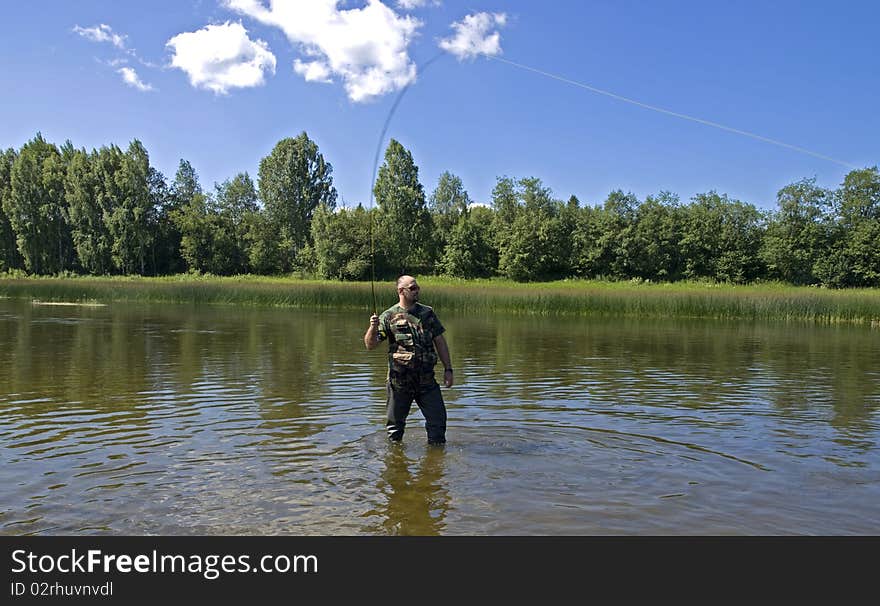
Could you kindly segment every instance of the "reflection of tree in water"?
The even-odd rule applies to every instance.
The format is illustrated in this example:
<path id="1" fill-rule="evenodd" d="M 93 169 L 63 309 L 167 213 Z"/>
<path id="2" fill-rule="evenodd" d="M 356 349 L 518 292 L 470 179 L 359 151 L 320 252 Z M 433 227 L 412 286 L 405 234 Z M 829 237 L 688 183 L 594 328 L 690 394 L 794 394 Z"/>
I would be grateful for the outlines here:
<path id="1" fill-rule="evenodd" d="M 827 327 L 794 324 L 677 319 L 663 320 L 606 318 L 496 316 L 490 323 L 481 318 L 465 316 L 446 319 L 455 337 L 453 350 L 460 359 L 471 358 L 495 369 L 501 379 L 485 383 L 483 397 L 497 400 L 532 401 L 543 396 L 534 387 L 553 379 L 548 398 L 564 397 L 608 404 L 629 401 L 634 393 L 656 396 L 639 402 L 645 406 L 707 410 L 728 408 L 732 402 L 747 400 L 770 402 L 775 419 L 800 421 L 824 418 L 847 442 L 863 439 L 873 443 L 876 427 L 873 419 L 880 408 L 880 351 L 876 346 L 876 332 L 857 326 Z M 468 370 L 465 364 L 458 376 L 466 384 Z M 663 381 L 667 382 L 671 397 L 664 398 Z M 686 384 L 686 394 L 674 391 Z"/>
<path id="2" fill-rule="evenodd" d="M 870 439 L 875 430 L 872 417 L 880 407 L 880 381 L 875 373 L 880 360 L 876 346 L 876 334 L 860 327 L 815 327 L 778 329 L 764 336 L 761 360 L 776 383 L 772 399 L 777 411 L 787 417 L 805 417 L 812 420 L 819 413 L 840 433 L 839 437 L 849 445 L 851 440 Z"/>
<path id="3" fill-rule="evenodd" d="M 254 445 L 275 449 L 299 444 L 325 429 L 326 425 L 309 413 L 320 408 L 335 351 L 331 337 L 333 322 L 320 313 L 260 308 L 220 308 L 206 306 L 191 310 L 180 310 L 166 319 L 170 329 L 165 330 L 175 360 L 173 377 L 180 391 L 201 390 L 221 405 L 211 414 L 239 415 L 245 421 L 255 411 L 262 423 L 248 428 L 247 432 Z"/>
<path id="4" fill-rule="evenodd" d="M 16 304 L 14 309 L 21 317 L 15 322 L 3 322 L 0 326 L 0 342 L 6 344 L 0 357 L 0 383 L 8 386 L 3 395 L 16 394 L 34 401 L 20 411 L 34 418 L 46 414 L 55 415 L 64 410 L 80 411 L 88 409 L 104 412 L 125 412 L 127 423 L 138 423 L 146 414 L 133 406 L 137 394 L 150 388 L 146 373 L 148 350 L 146 340 L 132 337 L 125 320 L 108 308 L 95 308 L 71 306 L 34 306 L 29 301 Z M 41 424 L 51 425 L 55 416 L 42 420 Z"/>
<path id="5" fill-rule="evenodd" d="M 298 408 L 321 397 L 332 366 L 334 342 L 332 344 L 329 329 L 331 324 L 322 314 L 295 312 L 282 317 L 275 316 L 268 318 L 256 333 L 259 337 L 260 347 L 254 354 L 260 361 L 264 394 L 272 400 L 285 400 Z"/>
<path id="6" fill-rule="evenodd" d="M 338 344 L 334 342 L 332 332 L 335 323 L 322 312 L 294 310 L 258 310 L 259 321 L 251 324 L 249 331 L 249 356 L 256 364 L 255 386 L 259 394 L 257 411 L 263 422 L 260 429 L 263 436 L 257 443 L 266 449 L 263 455 L 275 458 L 280 464 L 279 470 L 286 471 L 293 462 L 285 448 L 297 446 L 307 451 L 319 442 L 313 437 L 326 431 L 327 384 L 332 375 Z"/>
<path id="7" fill-rule="evenodd" d="M 449 505 L 449 494 L 443 482 L 445 459 L 444 448 L 429 447 L 417 461 L 407 458 L 403 445 L 389 444 L 384 467 L 378 487 L 386 499 L 384 508 L 377 512 L 369 512 L 382 518 L 369 528 L 371 533 L 397 535 L 440 535 L 445 528 L 445 520 Z"/>

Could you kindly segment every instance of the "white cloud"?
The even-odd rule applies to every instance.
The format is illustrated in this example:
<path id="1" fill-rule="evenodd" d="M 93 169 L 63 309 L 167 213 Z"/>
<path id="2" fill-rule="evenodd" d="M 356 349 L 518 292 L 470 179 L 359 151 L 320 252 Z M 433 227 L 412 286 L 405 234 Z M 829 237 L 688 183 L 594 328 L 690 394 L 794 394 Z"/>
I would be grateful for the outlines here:
<path id="1" fill-rule="evenodd" d="M 170 65 L 186 72 L 192 85 L 198 88 L 202 88 L 224 95 L 232 88 L 242 88 L 263 85 L 266 72 L 275 74 L 276 58 L 263 40 L 252 41 L 241 23 L 227 23 L 220 25 L 209 25 L 199 31 L 177 34 L 165 44 L 175 52 Z"/>
<path id="2" fill-rule="evenodd" d="M 507 17 L 504 13 L 498 13 L 492 14 L 483 12 L 466 16 L 460 22 L 454 22 L 451 26 L 455 32 L 453 36 L 441 40 L 439 44 L 442 49 L 451 53 L 461 60 L 482 55 L 496 55 L 501 54 L 500 35 L 498 31 L 489 31 L 505 26 Z"/>
<path id="3" fill-rule="evenodd" d="M 302 75 L 306 81 L 313 82 L 332 83 L 331 72 L 330 66 L 326 63 L 320 60 L 306 62 L 299 59 L 294 61 L 294 71 L 298 74 Z"/>
<path id="4" fill-rule="evenodd" d="M 368 0 L 364 7 L 345 10 L 338 9 L 339 0 L 269 0 L 268 8 L 261 0 L 224 0 L 227 7 L 262 23 L 281 28 L 290 41 L 298 46 L 307 60 L 297 60 L 294 64 L 294 71 L 310 81 L 330 82 L 332 75 L 340 78 L 350 99 L 356 102 L 366 101 L 404 87 L 416 78 L 416 67 L 408 55 L 408 47 L 423 23 L 412 17 L 399 15 L 379 0 Z"/>
<path id="5" fill-rule="evenodd" d="M 434 5 L 439 5 L 439 2 L 436 0 L 397 0 L 396 4 L 400 8 L 404 10 L 411 10 L 422 7 L 430 3 Z"/>
<path id="6" fill-rule="evenodd" d="M 133 68 L 127 67 L 123 67 L 116 71 L 122 76 L 125 83 L 143 92 L 153 91 L 154 89 L 151 85 L 144 83 Z"/>
<path id="7" fill-rule="evenodd" d="M 114 33 L 111 27 L 105 24 L 86 28 L 75 26 L 72 31 L 85 38 L 94 42 L 109 42 L 118 48 L 124 50 L 125 44 L 126 36 Z"/>

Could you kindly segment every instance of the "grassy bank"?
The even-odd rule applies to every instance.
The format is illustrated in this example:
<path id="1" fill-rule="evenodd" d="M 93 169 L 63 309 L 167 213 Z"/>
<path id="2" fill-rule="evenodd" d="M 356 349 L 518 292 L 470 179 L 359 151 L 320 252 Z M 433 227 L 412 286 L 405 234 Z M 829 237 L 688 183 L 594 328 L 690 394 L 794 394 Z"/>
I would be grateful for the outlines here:
<path id="1" fill-rule="evenodd" d="M 478 280 L 462 281 L 437 278 L 420 278 L 426 303 L 445 310 L 553 315 L 563 314 L 617 316 L 718 318 L 726 319 L 794 320 L 818 323 L 857 323 L 880 327 L 880 291 L 867 289 L 840 291 L 775 284 L 740 286 L 701 283 L 641 284 L 625 282 L 573 281 L 527 284 L 498 280 Z M 0 278 L 0 296 L 58 302 L 106 302 L 119 301 L 152 303 L 165 302 L 295 307 L 340 308 L 370 310 L 372 303 L 370 283 L 337 282 L 256 276 L 212 277 L 182 275 L 156 278 L 126 277 Z M 377 304 L 380 310 L 394 302 L 396 296 L 391 281 L 376 283 Z"/>

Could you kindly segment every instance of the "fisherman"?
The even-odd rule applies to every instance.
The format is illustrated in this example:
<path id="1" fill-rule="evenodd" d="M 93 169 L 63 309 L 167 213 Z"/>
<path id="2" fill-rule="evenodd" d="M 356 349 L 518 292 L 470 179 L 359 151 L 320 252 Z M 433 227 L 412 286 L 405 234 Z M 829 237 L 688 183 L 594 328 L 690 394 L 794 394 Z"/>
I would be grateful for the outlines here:
<path id="1" fill-rule="evenodd" d="M 366 349 L 372 350 L 382 341 L 389 340 L 388 360 L 389 366 L 387 382 L 387 418 L 386 427 L 390 440 L 397 442 L 402 440 L 406 422 L 413 400 L 417 403 L 425 419 L 428 444 L 439 445 L 446 443 L 445 437 L 447 414 L 440 388 L 434 377 L 434 367 L 439 357 L 444 367 L 444 385 L 449 389 L 454 382 L 448 347 L 444 335 L 445 329 L 431 307 L 419 303 L 420 288 L 413 276 L 403 275 L 397 281 L 397 290 L 399 302 L 379 315 L 373 314 L 370 318 L 370 325 L 364 337 Z"/>

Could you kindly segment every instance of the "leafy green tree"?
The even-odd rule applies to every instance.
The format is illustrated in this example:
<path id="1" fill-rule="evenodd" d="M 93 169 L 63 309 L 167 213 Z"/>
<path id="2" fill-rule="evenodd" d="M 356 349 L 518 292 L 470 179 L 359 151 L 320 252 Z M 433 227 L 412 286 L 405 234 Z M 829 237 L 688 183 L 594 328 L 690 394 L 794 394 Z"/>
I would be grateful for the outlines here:
<path id="1" fill-rule="evenodd" d="M 182 234 L 181 227 L 177 221 L 185 215 L 184 210 L 190 207 L 197 196 L 205 195 L 196 171 L 188 160 L 181 158 L 173 180 L 168 186 L 160 172 L 152 175 L 151 182 L 151 191 L 155 212 L 155 228 L 156 238 L 152 247 L 157 273 L 175 274 L 184 271 L 188 265 L 183 256 Z"/>
<path id="2" fill-rule="evenodd" d="M 541 250 L 537 274 L 537 279 L 558 279 L 571 275 L 571 250 L 572 209 L 570 204 L 575 201 L 569 200 L 569 206 L 552 197 L 551 189 L 543 187 L 539 179 L 525 179 L 521 181 L 524 192 L 524 213 L 519 220 L 531 215 L 538 228 L 538 241 Z"/>
<path id="3" fill-rule="evenodd" d="M 871 168 L 853 170 L 846 175 L 838 193 L 837 203 L 839 217 L 846 228 L 854 226 L 861 220 L 867 220 L 880 219 L 880 172 L 876 166 Z"/>
<path id="4" fill-rule="evenodd" d="M 10 148 L 0 153 L 0 271 L 23 268 L 24 264 L 17 247 L 15 235 L 4 208 L 11 203 L 11 173 L 17 155 L 14 149 Z"/>
<path id="5" fill-rule="evenodd" d="M 575 274 L 587 278 L 623 278 L 631 276 L 632 232 L 640 202 L 633 194 L 616 190 L 611 192 L 602 206 L 583 210 L 577 218 L 577 228 L 572 244 L 572 267 Z"/>
<path id="6" fill-rule="evenodd" d="M 847 240 L 846 258 L 854 278 L 853 283 L 858 286 L 873 287 L 880 286 L 880 239 L 880 221 L 872 219 L 858 224 Z"/>
<path id="7" fill-rule="evenodd" d="M 66 218 L 66 203 L 64 195 L 64 162 L 56 146 L 49 143 L 39 133 L 22 147 L 13 165 L 10 178 L 10 192 L 4 210 L 16 237 L 16 243 L 28 271 L 38 274 L 56 273 L 73 267 L 73 246 Z"/>
<path id="8" fill-rule="evenodd" d="M 277 244 L 280 238 L 277 226 L 270 221 L 265 212 L 259 211 L 244 216 L 245 242 L 245 249 L 247 253 L 247 262 L 251 271 L 263 275 L 275 274 L 280 272 L 282 266 L 281 249 Z"/>
<path id="9" fill-rule="evenodd" d="M 559 229 L 561 233 L 562 241 L 561 249 L 559 254 L 560 264 L 565 269 L 563 273 L 567 276 L 574 276 L 576 272 L 575 268 L 576 254 L 575 236 L 581 214 L 583 210 L 579 200 L 575 195 L 571 195 L 568 200 L 564 205 L 560 204 L 559 220 L 560 224 Z"/>
<path id="10" fill-rule="evenodd" d="M 316 210 L 312 224 L 312 233 L 317 263 L 317 274 L 326 279 L 359 280 L 368 279 L 371 275 L 371 251 L 369 235 L 371 217 L 361 204 L 352 209 L 344 208 L 335 211 L 323 205 Z"/>
<path id="11" fill-rule="evenodd" d="M 777 195 L 778 210 L 770 215 L 760 254 L 766 266 L 768 278 L 796 284 L 809 284 L 817 282 L 814 268 L 818 262 L 829 254 L 829 240 L 825 217 L 830 201 L 830 192 L 817 186 L 814 179 L 805 179 L 782 188 Z"/>
<path id="12" fill-rule="evenodd" d="M 73 158 L 79 150 L 76 149 L 72 142 L 68 139 L 58 149 L 63 163 L 65 167 L 69 166 L 69 165 Z"/>
<path id="13" fill-rule="evenodd" d="M 82 269 L 87 273 L 101 275 L 110 273 L 113 268 L 112 253 L 112 237 L 105 223 L 105 211 L 111 207 L 105 208 L 101 203 L 110 201 L 102 193 L 103 179 L 97 161 L 101 152 L 88 153 L 84 150 L 75 150 L 71 156 L 64 182 L 72 239 Z"/>
<path id="14" fill-rule="evenodd" d="M 513 222 L 518 214 L 520 207 L 520 195 L 517 189 L 517 184 L 515 180 L 509 177 L 505 176 L 503 177 L 498 177 L 492 192 L 492 207 L 495 212 L 496 222 L 496 226 L 500 228 L 509 227 Z"/>
<path id="15" fill-rule="evenodd" d="M 631 193 L 624 194 L 620 189 L 610 193 L 603 206 L 602 212 L 597 214 L 598 223 L 600 228 L 600 235 L 597 243 L 603 263 L 605 275 L 617 278 L 626 278 L 633 277 L 634 271 L 634 261 L 632 257 L 632 248 L 633 231 L 636 224 L 641 203 L 635 195 Z"/>
<path id="16" fill-rule="evenodd" d="M 845 235 L 840 242 L 842 249 L 837 253 L 844 259 L 850 274 L 844 284 L 856 286 L 880 286 L 880 207 L 880 173 L 876 167 L 866 169 L 854 170 L 847 174 L 837 194 L 837 213 L 839 221 Z"/>
<path id="17" fill-rule="evenodd" d="M 597 249 L 594 245 L 598 238 L 598 224 L 596 216 L 600 209 L 592 206 L 583 206 L 574 211 L 574 227 L 572 232 L 570 266 L 574 276 L 585 278 L 594 278 L 601 274 L 597 273 L 596 255 Z"/>
<path id="18" fill-rule="evenodd" d="M 716 271 L 715 267 L 720 246 L 717 240 L 721 230 L 721 224 L 723 215 L 720 209 L 723 200 L 713 192 L 693 198 L 691 203 L 685 209 L 685 222 L 681 244 L 682 254 L 685 264 L 685 277 L 689 279 L 704 278 L 714 278 Z"/>
<path id="19" fill-rule="evenodd" d="M 171 202 L 171 190 L 163 173 L 151 166 L 148 177 L 148 187 L 153 211 L 150 215 L 150 231 L 154 234 L 148 255 L 149 264 L 147 272 L 151 275 L 165 275 L 180 272 L 183 266 L 183 262 L 180 256 L 179 245 L 179 233 L 170 216 Z"/>
<path id="20" fill-rule="evenodd" d="M 670 192 L 661 192 L 657 197 L 649 196 L 636 209 L 633 222 L 627 229 L 626 250 L 628 276 L 657 281 L 672 281 L 680 278 L 683 269 L 680 248 L 683 219 L 678 197 Z"/>
<path id="21" fill-rule="evenodd" d="M 496 177 L 496 183 L 491 195 L 491 207 L 493 211 L 493 223 L 492 227 L 493 241 L 493 247 L 499 251 L 507 248 L 510 235 L 509 231 L 519 211 L 519 197 L 515 180 L 509 176 Z"/>
<path id="22" fill-rule="evenodd" d="M 765 269 L 760 258 L 760 251 L 766 227 L 766 216 L 753 205 L 735 201 L 729 208 L 729 212 L 723 225 L 724 229 L 721 235 L 721 254 L 717 266 L 717 279 L 737 283 L 748 283 L 765 274 Z"/>
<path id="23" fill-rule="evenodd" d="M 316 143 L 309 138 L 305 131 L 295 138 L 286 138 L 277 143 L 270 154 L 261 160 L 258 175 L 258 186 L 259 196 L 263 203 L 267 225 L 253 236 L 273 238 L 261 241 L 258 248 L 266 252 L 258 254 L 266 261 L 276 265 L 274 271 L 289 271 L 297 266 L 303 251 L 310 249 L 311 227 L 312 216 L 319 205 L 323 204 L 330 208 L 335 208 L 337 193 L 332 183 L 332 165 L 324 159 Z M 278 248 L 277 254 L 270 253 L 270 248 Z"/>
<path id="24" fill-rule="evenodd" d="M 244 172 L 237 175 L 231 180 L 227 180 L 215 187 L 215 196 L 217 213 L 226 227 L 232 238 L 229 244 L 229 249 L 223 253 L 228 260 L 228 273 L 247 273 L 250 269 L 248 259 L 247 243 L 249 224 L 249 218 L 259 212 L 258 200 L 255 186 L 248 173 Z"/>
<path id="25" fill-rule="evenodd" d="M 259 211 L 258 198 L 254 183 L 247 172 L 243 172 L 215 187 L 215 197 L 218 210 L 229 217 L 235 226 L 239 226 L 244 222 L 246 215 Z"/>
<path id="26" fill-rule="evenodd" d="M 116 144 L 102 147 L 91 155 L 90 168 L 95 180 L 95 209 L 88 209 L 79 204 L 76 210 L 76 225 L 81 231 L 78 237 L 82 241 L 86 236 L 84 231 L 89 225 L 94 228 L 89 237 L 94 245 L 90 252 L 94 253 L 95 257 L 88 257 L 90 266 L 86 271 L 93 271 L 96 266 L 99 273 L 117 273 L 121 270 L 113 256 L 114 235 L 111 230 L 112 218 L 124 195 L 122 182 L 119 178 L 125 159 L 125 154 Z M 94 213 L 94 218 L 86 218 L 89 213 Z M 73 195 L 71 183 L 67 187 Z M 96 223 L 100 217 L 100 228 Z"/>
<path id="27" fill-rule="evenodd" d="M 191 203 L 197 195 L 204 193 L 196 171 L 189 161 L 181 158 L 170 190 L 171 200 L 170 204 L 173 210 L 180 208 Z"/>
<path id="28" fill-rule="evenodd" d="M 418 168 L 414 162 L 411 153 L 393 138 L 385 152 L 384 161 L 379 170 L 374 189 L 374 194 L 380 211 L 376 231 L 376 241 L 381 243 L 385 263 L 383 269 L 394 274 L 412 273 L 427 267 L 427 246 L 430 241 L 432 226 L 423 188 L 418 178 Z"/>
<path id="29" fill-rule="evenodd" d="M 439 266 L 440 271 L 447 275 L 464 278 L 491 277 L 498 266 L 498 253 L 493 244 L 492 228 L 493 222 L 493 211 L 485 206 L 475 206 L 466 210 L 453 226 Z"/>
<path id="30" fill-rule="evenodd" d="M 740 283 L 751 281 L 763 274 L 763 267 L 759 256 L 764 232 L 764 216 L 754 207 L 711 191 L 694 197 L 692 203 L 685 209 L 681 244 L 685 267 L 685 276 L 689 278 L 703 278 Z"/>
<path id="31" fill-rule="evenodd" d="M 171 217 L 180 234 L 180 254 L 190 271 L 208 271 L 213 245 L 213 235 L 208 215 L 208 199 L 202 192 L 196 192 L 179 207 L 171 211 Z"/>
<path id="32" fill-rule="evenodd" d="M 180 233 L 180 254 L 189 270 L 220 275 L 227 275 L 246 272 L 249 266 L 246 245 L 249 232 L 249 218 L 258 211 L 256 191 L 253 183 L 247 173 L 242 173 L 233 178 L 215 186 L 215 199 L 203 193 L 196 174 L 189 163 L 182 160 L 172 190 L 174 208 L 169 211 L 173 223 Z"/>
<path id="33" fill-rule="evenodd" d="M 221 212 L 214 201 L 203 193 L 197 191 L 184 206 L 173 211 L 174 222 L 181 229 L 181 254 L 190 270 L 218 275 L 230 275 L 239 271 L 243 262 L 243 253 L 236 236 L 236 227 L 230 214 Z"/>
<path id="34" fill-rule="evenodd" d="M 246 258 L 238 240 L 236 226 L 229 215 L 222 212 L 208 215 L 209 227 L 211 232 L 212 248 L 205 271 L 219 275 L 232 275 L 246 272 Z"/>
<path id="35" fill-rule="evenodd" d="M 151 170 L 148 153 L 140 141 L 133 140 L 124 154 L 120 166 L 113 176 L 112 185 L 118 197 L 106 217 L 107 228 L 113 238 L 112 251 L 112 259 L 117 270 L 126 275 L 138 273 L 142 275 L 146 273 L 146 263 L 154 235 L 150 228 L 154 221 L 155 209 L 151 192 Z"/>
<path id="36" fill-rule="evenodd" d="M 431 214 L 434 229 L 433 238 L 433 258 L 442 255 L 451 235 L 453 228 L 465 214 L 471 203 L 471 200 L 460 178 L 446 171 L 440 175 L 437 186 L 428 200 L 428 207 Z"/>
<path id="37" fill-rule="evenodd" d="M 562 214 L 562 203 L 552 198 L 551 193 L 537 178 L 523 178 L 516 183 L 512 193 L 506 180 L 499 180 L 495 190 L 500 197 L 496 204 L 498 211 L 496 226 L 504 230 L 505 235 L 500 238 L 498 269 L 501 274 L 513 280 L 522 281 L 557 278 L 568 272 L 570 259 L 570 232 L 566 232 Z M 510 224 L 504 225 L 510 217 L 514 218 Z M 508 219 L 501 219 L 502 212 Z"/>

